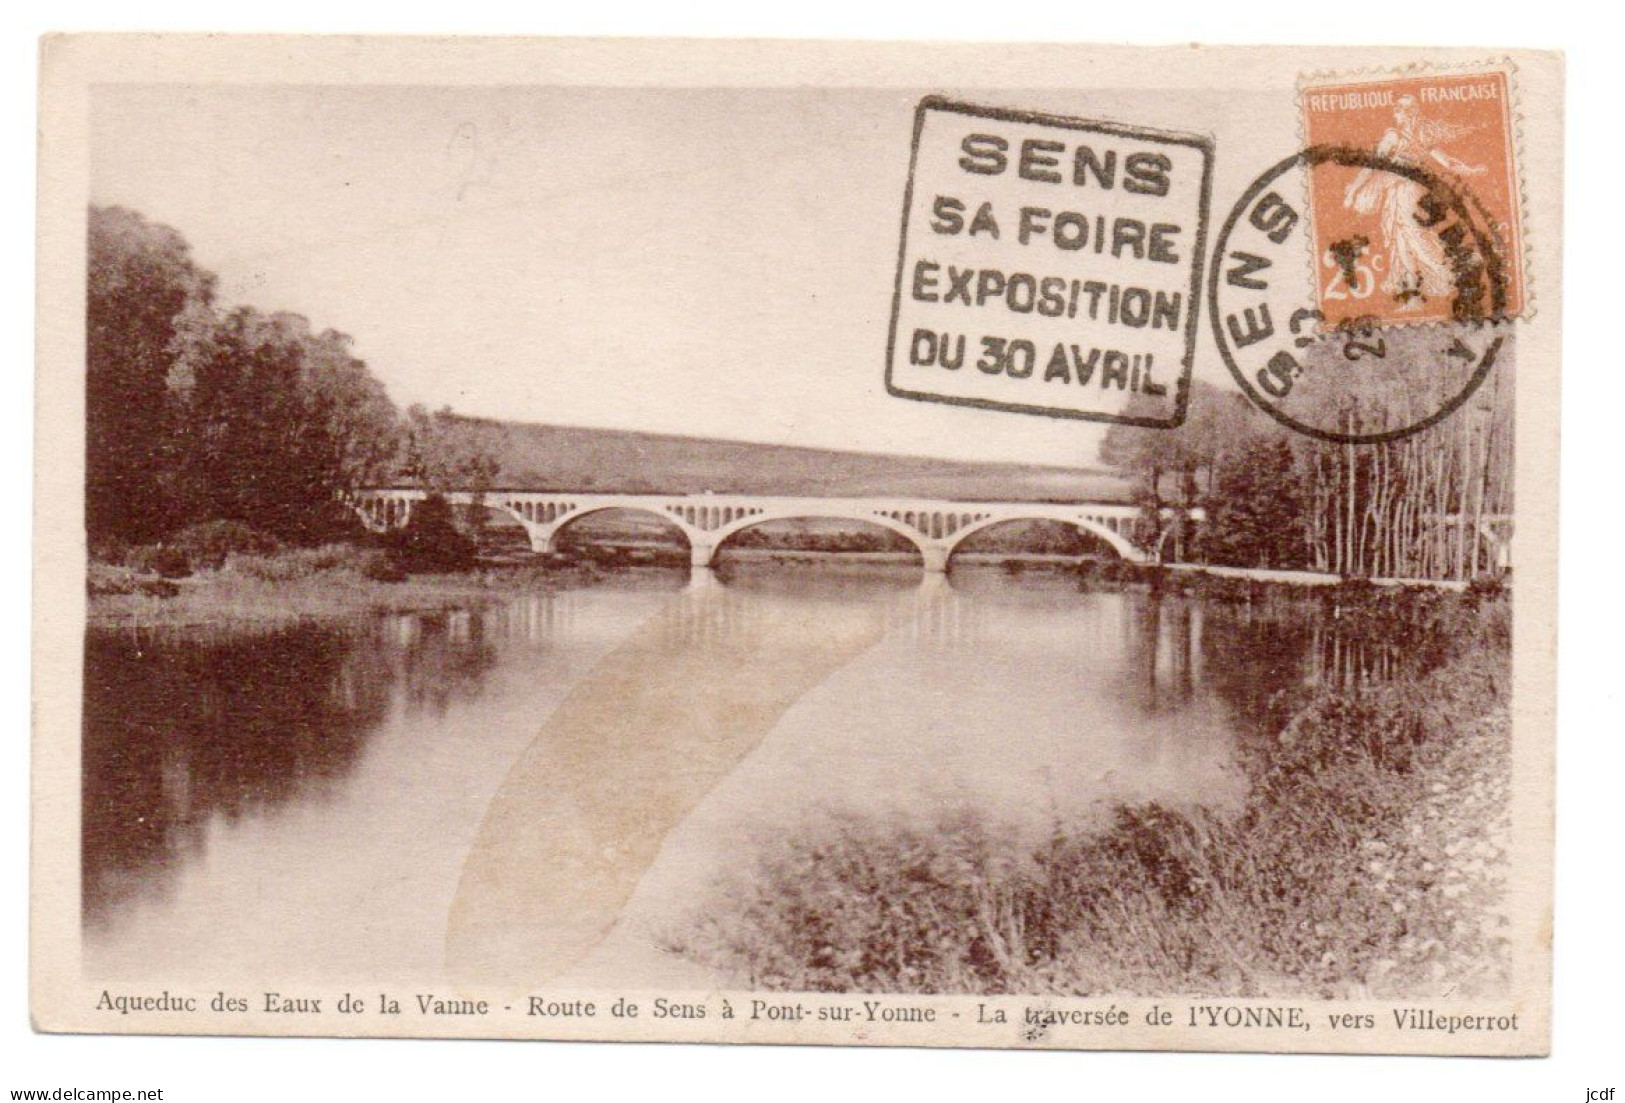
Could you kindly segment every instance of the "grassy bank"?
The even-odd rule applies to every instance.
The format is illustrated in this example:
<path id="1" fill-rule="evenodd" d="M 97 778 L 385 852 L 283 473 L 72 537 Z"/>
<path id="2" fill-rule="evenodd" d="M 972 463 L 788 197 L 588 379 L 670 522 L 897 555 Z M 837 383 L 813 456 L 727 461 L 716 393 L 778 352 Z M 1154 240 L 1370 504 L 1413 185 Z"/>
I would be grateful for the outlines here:
<path id="1" fill-rule="evenodd" d="M 1510 786 L 1506 601 L 1431 594 L 1414 599 L 1355 602 L 1344 615 L 1368 620 L 1373 631 L 1403 632 L 1429 653 L 1411 672 L 1380 685 L 1298 691 L 1271 708 L 1279 723 L 1237 751 L 1251 788 L 1240 811 L 1121 805 L 1093 824 L 1056 823 L 1049 838 L 1034 846 L 983 813 L 961 813 L 925 828 L 847 819 L 791 837 L 735 882 L 719 886 L 701 927 L 675 935 L 672 948 L 751 985 L 790 990 L 1343 997 L 1492 993 L 1505 983 L 1507 945 L 1499 915 Z"/>
<path id="2" fill-rule="evenodd" d="M 384 612 L 425 612 L 490 604 L 524 591 L 578 584 L 595 576 L 599 569 L 590 563 L 481 566 L 467 571 L 407 574 L 396 569 L 381 550 L 349 544 L 334 544 L 320 547 L 227 555 L 219 565 L 192 570 L 180 577 L 166 578 L 139 565 L 92 562 L 88 571 L 88 623 L 100 627 L 150 627 L 204 625 L 214 627 L 268 627 L 304 620 L 344 618 Z"/>

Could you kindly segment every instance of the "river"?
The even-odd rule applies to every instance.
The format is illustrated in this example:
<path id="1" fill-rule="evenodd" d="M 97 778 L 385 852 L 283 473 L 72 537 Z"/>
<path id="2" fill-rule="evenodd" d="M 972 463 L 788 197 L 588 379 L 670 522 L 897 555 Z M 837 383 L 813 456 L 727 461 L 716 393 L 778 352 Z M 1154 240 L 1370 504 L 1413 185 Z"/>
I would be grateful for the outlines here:
<path id="1" fill-rule="evenodd" d="M 1101 816 L 1114 802 L 1156 800 L 1172 806 L 1238 803 L 1245 783 L 1233 760 L 1238 740 L 1257 737 L 1272 693 L 1324 673 L 1327 638 L 1311 605 L 1284 612 L 1086 585 L 1070 572 L 973 566 L 942 576 L 828 564 L 807 568 L 744 566 L 725 579 L 648 569 L 573 589 L 524 593 L 492 608 L 298 626 L 249 636 L 201 630 L 91 630 L 86 645 L 82 910 L 87 976 L 172 982 L 419 980 L 661 985 L 720 982 L 662 948 L 726 876 L 737 876 L 780 838 L 833 815 L 921 820 L 970 810 L 1027 833 Z"/>

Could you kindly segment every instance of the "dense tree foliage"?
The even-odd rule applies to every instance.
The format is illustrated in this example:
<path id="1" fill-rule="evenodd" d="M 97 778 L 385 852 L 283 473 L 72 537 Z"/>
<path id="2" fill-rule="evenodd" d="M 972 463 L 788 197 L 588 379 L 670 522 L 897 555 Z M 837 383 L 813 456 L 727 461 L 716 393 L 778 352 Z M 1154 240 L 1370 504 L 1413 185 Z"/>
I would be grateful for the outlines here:
<path id="1" fill-rule="evenodd" d="M 432 493 L 414 507 L 405 526 L 389 534 L 385 542 L 395 560 L 407 571 L 447 571 L 464 569 L 472 564 L 476 550 L 475 540 L 459 529 L 453 508 L 440 493 Z"/>
<path id="2" fill-rule="evenodd" d="M 328 538 L 354 521 L 338 499 L 340 492 L 392 474 L 403 430 L 382 386 L 350 351 L 350 338 L 331 330 L 313 334 L 307 320 L 292 314 L 266 315 L 246 306 L 222 315 L 213 305 L 214 276 L 196 267 L 181 235 L 122 208 L 91 208 L 89 222 L 87 390 L 87 528 L 92 544 L 149 542 L 166 538 L 190 524 L 236 521 L 284 540 L 307 542 Z"/>
<path id="3" fill-rule="evenodd" d="M 155 539 L 174 525 L 176 502 L 165 478 L 172 429 L 171 378 L 184 361 L 188 340 L 205 321 L 212 301 L 213 278 L 193 264 L 187 244 L 175 230 L 147 223 L 140 215 L 118 208 L 90 209 L 87 264 L 86 519 L 92 539 L 112 537 L 135 541 Z"/>
<path id="4" fill-rule="evenodd" d="M 1318 570 L 1350 576 L 1468 579 L 1504 571 L 1513 482 L 1513 357 L 1506 349 L 1488 381 L 1460 408 L 1434 426 L 1383 444 L 1334 443 L 1285 429 L 1234 392 L 1198 385 L 1192 391 L 1187 422 L 1176 431 L 1114 425 L 1102 444 L 1102 458 L 1133 477 L 1145 512 L 1140 538 L 1168 559 L 1196 560 L 1235 566 Z M 1437 409 L 1442 400 L 1401 381 L 1351 397 L 1335 375 L 1326 371 L 1306 398 L 1358 431 L 1384 428 L 1384 419 L 1414 424 L 1420 410 Z M 1385 337 L 1394 359 L 1412 353 L 1422 339 L 1406 330 Z M 1192 527 L 1184 519 L 1184 509 L 1202 507 L 1207 522 Z"/>
<path id="5" fill-rule="evenodd" d="M 1220 464 L 1247 441 L 1250 414 L 1244 397 L 1199 382 L 1192 384 L 1185 423 L 1176 430 L 1152 429 L 1114 423 L 1102 442 L 1101 455 L 1105 462 L 1135 475 L 1136 497 L 1142 509 L 1141 537 L 1146 544 L 1163 549 L 1172 559 L 1202 558 L 1201 542 L 1204 534 L 1189 522 L 1188 513 L 1213 494 L 1212 481 Z M 1135 416 L 1159 416 L 1164 412 L 1159 400 L 1135 394 L 1126 412 Z"/>
<path id="6" fill-rule="evenodd" d="M 1275 569 L 1301 569 L 1307 566 L 1307 550 L 1304 538 L 1307 505 L 1301 492 L 1292 445 L 1281 435 L 1260 435 L 1247 440 L 1219 466 L 1208 510 L 1207 551 L 1219 562 Z"/>
<path id="7" fill-rule="evenodd" d="M 415 483 L 434 491 L 465 490 L 483 493 L 494 488 L 500 465 L 496 457 L 506 444 L 504 427 L 459 416 L 448 407 L 432 412 L 415 403 L 407 410 L 402 474 Z"/>

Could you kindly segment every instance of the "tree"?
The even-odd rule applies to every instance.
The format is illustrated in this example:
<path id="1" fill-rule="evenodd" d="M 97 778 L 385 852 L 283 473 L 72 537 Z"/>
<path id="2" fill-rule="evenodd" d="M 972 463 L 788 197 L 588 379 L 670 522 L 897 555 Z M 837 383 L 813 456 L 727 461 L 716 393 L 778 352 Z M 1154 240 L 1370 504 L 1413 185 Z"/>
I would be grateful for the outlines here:
<path id="1" fill-rule="evenodd" d="M 1212 490 L 1213 472 L 1220 458 L 1242 445 L 1251 429 L 1250 413 L 1244 396 L 1202 383 L 1192 383 L 1185 423 L 1172 429 L 1113 424 L 1102 441 L 1101 460 L 1134 475 L 1137 485 L 1136 496 L 1143 509 L 1142 527 L 1153 545 L 1164 544 L 1164 504 L 1171 499 L 1181 508 L 1172 525 L 1176 559 L 1200 550 L 1188 516 Z M 1125 411 L 1129 415 L 1156 416 L 1164 411 L 1161 402 L 1136 394 Z"/>
<path id="2" fill-rule="evenodd" d="M 448 406 L 432 413 L 418 403 L 408 408 L 406 419 L 405 474 L 425 488 L 437 491 L 472 491 L 478 494 L 493 489 L 501 467 L 499 456 L 504 443 L 501 427 L 457 415 Z"/>
<path id="3" fill-rule="evenodd" d="M 111 539 L 139 542 L 161 537 L 175 522 L 177 504 L 165 478 L 172 431 L 170 400 L 170 378 L 186 364 L 189 341 L 207 324 L 215 277 L 194 265 L 187 244 L 177 232 L 123 208 L 90 207 L 88 220 L 86 406 L 86 529 L 92 544 Z"/>
<path id="4" fill-rule="evenodd" d="M 322 453 L 326 443 L 310 433 L 301 386 L 303 366 L 299 332 L 287 319 L 269 318 L 249 308 L 237 308 L 217 326 L 181 401 L 186 443 L 181 481 L 190 521 L 236 520 L 289 540 L 303 536 L 310 509 L 331 493 L 309 453 Z"/>
<path id="5" fill-rule="evenodd" d="M 1313 567 L 1346 575 L 1469 579 L 1504 566 L 1496 538 L 1498 519 L 1510 514 L 1513 473 L 1515 333 L 1507 332 L 1491 377 L 1458 409 L 1438 424 L 1387 442 L 1359 444 L 1299 439 L 1300 469 L 1309 497 L 1305 543 Z M 1382 355 L 1364 358 L 1355 376 L 1332 355 L 1341 346 L 1334 342 L 1311 347 L 1314 359 L 1293 396 L 1304 416 L 1315 423 L 1367 434 L 1414 424 L 1460 394 L 1474 363 L 1439 354 L 1437 336 L 1426 327 L 1390 327 L 1366 347 L 1380 347 Z"/>
<path id="6" fill-rule="evenodd" d="M 251 308 L 238 308 L 216 325 L 176 400 L 181 411 L 178 421 L 185 438 L 179 482 L 188 521 L 236 520 L 295 543 L 330 539 L 347 519 L 338 496 L 383 473 L 395 449 L 398 430 L 392 406 L 363 363 L 348 355 L 349 338 L 330 330 L 313 337 L 306 319 L 292 314 L 263 315 Z"/>
<path id="7" fill-rule="evenodd" d="M 307 542 L 330 538 L 354 520 L 338 500 L 341 492 L 388 476 L 403 437 L 399 419 L 382 386 L 352 353 L 350 338 L 331 329 L 315 334 L 304 317 L 241 307 L 222 317 L 212 306 L 213 276 L 195 265 L 181 235 L 122 208 L 89 209 L 87 387 L 87 530 L 93 544 L 112 540 L 145 543 L 168 538 L 185 525 L 233 520 L 290 541 Z"/>
<path id="8" fill-rule="evenodd" d="M 412 509 L 407 524 L 386 537 L 386 546 L 399 565 L 406 570 L 426 572 L 464 570 L 473 564 L 476 548 L 474 540 L 462 533 L 457 526 L 453 509 L 444 496 L 438 493 L 431 493 Z"/>
<path id="9" fill-rule="evenodd" d="M 1292 443 L 1280 434 L 1259 434 L 1240 446 L 1219 466 L 1209 510 L 1208 549 L 1219 562 L 1237 566 L 1300 570 L 1305 564 L 1304 530 L 1307 507 Z"/>
<path id="10" fill-rule="evenodd" d="M 1208 517 L 1199 545 L 1187 540 L 1188 549 L 1237 566 L 1314 569 L 1354 577 L 1467 578 L 1504 569 L 1514 478 L 1515 333 L 1507 333 L 1491 377 L 1458 410 L 1430 428 L 1378 444 L 1330 441 L 1280 428 L 1237 393 L 1194 385 L 1185 424 L 1171 431 L 1114 425 L 1102 444 L 1102 458 L 1134 476 L 1152 540 L 1162 537 L 1161 508 L 1166 501 L 1205 505 Z M 1384 350 L 1352 372 L 1340 339 L 1316 343 L 1306 353 L 1311 365 L 1292 391 L 1295 415 L 1313 424 L 1370 434 L 1414 424 L 1440 407 L 1465 385 L 1464 367 L 1438 357 L 1437 336 L 1424 327 L 1390 327 L 1373 346 Z"/>
<path id="11" fill-rule="evenodd" d="M 310 412 L 331 452 L 324 458 L 336 482 L 348 491 L 388 478 L 401 450 L 403 433 L 399 417 L 382 384 L 370 374 L 365 363 L 351 354 L 352 338 L 329 328 L 317 336 L 306 336 L 302 342 L 304 370 L 303 380 L 310 397 Z"/>
<path id="12" fill-rule="evenodd" d="M 1140 538 L 1152 546 L 1160 546 L 1162 537 L 1164 476 L 1182 465 L 1184 454 L 1176 435 L 1177 431 L 1114 423 L 1099 446 L 1102 461 L 1131 475 L 1135 482 L 1135 501 L 1141 507 Z M 1125 412 L 1131 416 L 1150 415 L 1161 411 L 1161 405 L 1153 407 L 1149 401 L 1136 393 Z"/>

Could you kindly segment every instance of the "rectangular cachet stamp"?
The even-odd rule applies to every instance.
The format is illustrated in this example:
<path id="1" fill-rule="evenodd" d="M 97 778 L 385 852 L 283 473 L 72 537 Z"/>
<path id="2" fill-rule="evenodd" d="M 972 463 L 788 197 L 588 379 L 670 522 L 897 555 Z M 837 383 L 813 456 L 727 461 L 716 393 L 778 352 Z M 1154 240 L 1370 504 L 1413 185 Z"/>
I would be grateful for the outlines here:
<path id="1" fill-rule="evenodd" d="M 1452 70 L 1417 70 L 1305 82 L 1299 96 L 1308 147 L 1325 155 L 1322 170 L 1311 175 L 1310 202 L 1318 305 L 1328 325 L 1370 320 L 1380 324 L 1517 318 L 1528 307 L 1511 67 L 1505 63 Z M 1480 318 L 1462 318 L 1465 304 L 1475 304 Z"/>
<path id="2" fill-rule="evenodd" d="M 1213 151 L 1213 141 L 1200 135 L 963 104 L 932 96 L 918 105 L 888 352 L 887 387 L 896 396 L 1042 415 L 1163 427 L 1177 426 L 1184 416 L 1195 343 Z"/>

